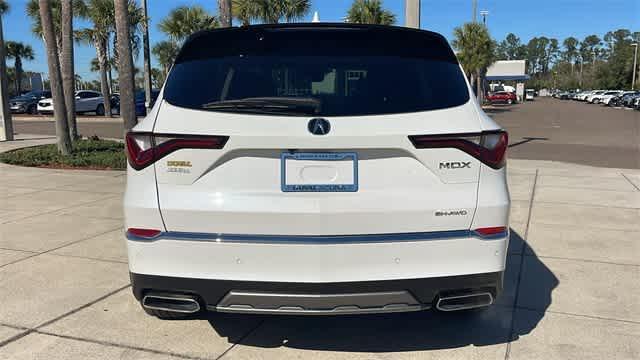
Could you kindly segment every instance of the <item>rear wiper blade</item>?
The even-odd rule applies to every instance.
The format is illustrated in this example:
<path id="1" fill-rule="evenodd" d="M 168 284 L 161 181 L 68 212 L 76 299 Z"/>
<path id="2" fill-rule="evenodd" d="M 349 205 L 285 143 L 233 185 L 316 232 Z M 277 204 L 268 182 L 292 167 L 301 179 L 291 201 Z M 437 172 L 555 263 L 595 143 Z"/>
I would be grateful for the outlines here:
<path id="1" fill-rule="evenodd" d="M 248 110 L 255 111 L 261 109 L 271 112 L 273 110 L 278 110 L 286 112 L 292 109 L 294 113 L 304 109 L 309 109 L 304 113 L 319 113 L 321 104 L 319 99 L 307 97 L 251 97 L 251 98 L 217 101 L 206 103 L 202 105 L 202 109 L 222 109 Z"/>

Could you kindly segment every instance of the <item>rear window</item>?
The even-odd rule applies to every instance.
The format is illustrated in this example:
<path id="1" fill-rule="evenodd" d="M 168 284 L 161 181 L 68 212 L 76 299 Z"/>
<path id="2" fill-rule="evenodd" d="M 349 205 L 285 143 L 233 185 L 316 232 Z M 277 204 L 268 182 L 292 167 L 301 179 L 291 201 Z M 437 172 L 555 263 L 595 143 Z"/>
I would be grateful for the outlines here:
<path id="1" fill-rule="evenodd" d="M 173 105 L 194 109 L 287 115 L 349 116 L 414 112 L 447 108 L 464 104 L 470 99 L 467 86 L 455 56 L 444 38 L 435 33 L 390 27 L 354 26 L 316 27 L 299 25 L 292 27 L 263 26 L 202 32 L 187 41 L 177 58 L 165 86 L 164 99 Z M 287 106 L 303 103 L 308 106 Z"/>

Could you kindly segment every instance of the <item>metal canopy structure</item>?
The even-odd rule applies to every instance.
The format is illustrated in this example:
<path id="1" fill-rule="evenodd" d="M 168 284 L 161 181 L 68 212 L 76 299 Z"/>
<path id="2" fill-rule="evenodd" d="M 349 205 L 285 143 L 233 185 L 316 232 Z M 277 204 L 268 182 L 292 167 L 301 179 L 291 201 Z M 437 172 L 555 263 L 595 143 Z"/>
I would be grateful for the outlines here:
<path id="1" fill-rule="evenodd" d="M 522 81 L 530 79 L 530 76 L 526 74 L 526 60 L 501 60 L 494 63 L 488 68 L 486 76 L 486 81 L 507 81 L 511 80 L 516 81 Z"/>

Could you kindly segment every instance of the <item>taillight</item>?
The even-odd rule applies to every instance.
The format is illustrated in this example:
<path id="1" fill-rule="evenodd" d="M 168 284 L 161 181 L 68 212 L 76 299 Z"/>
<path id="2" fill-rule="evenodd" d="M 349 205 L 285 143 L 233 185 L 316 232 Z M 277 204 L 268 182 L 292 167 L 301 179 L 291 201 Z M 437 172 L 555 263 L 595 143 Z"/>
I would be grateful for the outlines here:
<path id="1" fill-rule="evenodd" d="M 473 230 L 475 233 L 481 237 L 485 238 L 494 237 L 504 237 L 506 236 L 508 232 L 506 227 L 502 226 L 498 227 L 488 227 L 480 228 Z"/>
<path id="2" fill-rule="evenodd" d="M 180 149 L 222 149 L 228 140 L 228 136 L 211 136 L 189 135 L 156 134 L 143 132 L 129 132 L 126 136 L 126 144 L 128 161 L 133 169 L 140 170 L 169 154 Z"/>
<path id="3" fill-rule="evenodd" d="M 508 145 L 508 134 L 504 131 L 500 130 L 498 131 L 489 131 L 480 133 L 462 134 L 432 135 L 413 135 L 408 137 L 415 147 L 420 149 L 429 148 L 455 148 L 461 150 L 479 160 L 483 163 L 495 169 L 500 169 L 506 164 L 506 152 Z"/>
<path id="4" fill-rule="evenodd" d="M 156 229 L 131 228 L 128 228 L 126 234 L 127 232 L 127 236 L 132 237 L 146 239 L 151 239 L 155 238 L 161 234 L 161 231 Z"/>

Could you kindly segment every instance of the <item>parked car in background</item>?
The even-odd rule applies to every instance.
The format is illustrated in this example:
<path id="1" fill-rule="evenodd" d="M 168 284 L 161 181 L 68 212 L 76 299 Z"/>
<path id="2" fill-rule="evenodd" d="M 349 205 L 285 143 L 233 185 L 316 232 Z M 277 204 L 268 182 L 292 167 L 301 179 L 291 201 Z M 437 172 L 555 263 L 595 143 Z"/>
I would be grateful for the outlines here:
<path id="1" fill-rule="evenodd" d="M 525 94 L 525 101 L 533 101 L 535 96 L 535 90 L 533 89 L 526 89 Z"/>
<path id="2" fill-rule="evenodd" d="M 607 91 L 605 92 L 601 95 L 594 98 L 593 103 L 600 103 L 606 105 L 608 105 L 609 101 L 613 98 L 620 95 L 623 92 L 620 90 L 615 90 L 611 91 Z"/>
<path id="3" fill-rule="evenodd" d="M 619 106 L 629 107 L 629 108 L 633 107 L 634 102 L 635 98 L 640 97 L 640 91 L 632 91 L 625 94 L 621 97 L 621 98 L 619 102 Z"/>
<path id="4" fill-rule="evenodd" d="M 623 98 L 636 93 L 635 91 L 624 91 L 622 92 L 621 92 L 617 95 L 610 98 L 607 102 L 603 102 L 605 105 L 613 107 L 623 106 Z"/>
<path id="5" fill-rule="evenodd" d="M 603 90 L 597 90 L 599 91 L 595 91 L 588 95 L 585 99 L 586 102 L 591 103 L 595 103 L 593 102 L 597 100 L 595 99 L 599 99 L 601 95 L 602 95 L 606 92 Z"/>
<path id="6" fill-rule="evenodd" d="M 146 112 L 145 101 L 146 103 L 145 91 L 138 91 L 135 96 L 135 100 L 136 116 L 146 116 Z M 151 89 L 151 102 L 150 107 L 153 107 L 158 96 L 161 90 L 158 89 Z"/>
<path id="7" fill-rule="evenodd" d="M 19 96 L 14 97 L 9 100 L 10 111 L 13 113 L 20 113 L 37 114 L 37 102 L 43 99 L 51 98 L 51 91 L 31 91 Z"/>
<path id="8" fill-rule="evenodd" d="M 104 99 L 101 93 L 90 90 L 80 90 L 75 93 L 76 102 L 75 103 L 77 113 L 81 113 L 94 112 L 98 115 L 105 115 Z M 54 108 L 53 105 L 53 100 L 50 98 L 39 100 L 37 109 L 39 113 L 45 114 L 46 113 L 53 113 Z"/>
<path id="9" fill-rule="evenodd" d="M 497 91 L 499 92 L 492 93 L 486 96 L 486 100 L 492 104 L 501 103 L 512 104 L 517 102 L 517 98 L 515 93 L 511 92 L 503 91 Z"/>

